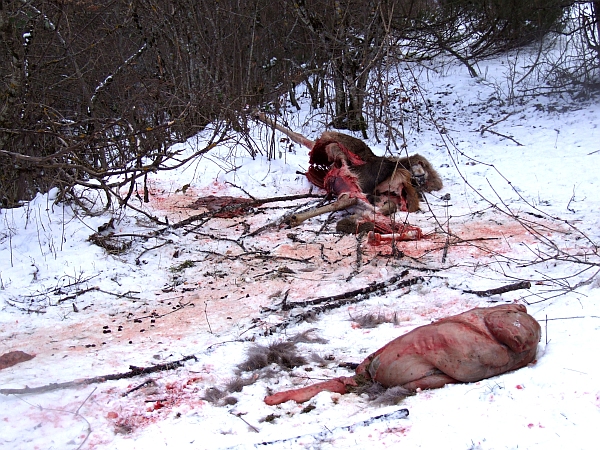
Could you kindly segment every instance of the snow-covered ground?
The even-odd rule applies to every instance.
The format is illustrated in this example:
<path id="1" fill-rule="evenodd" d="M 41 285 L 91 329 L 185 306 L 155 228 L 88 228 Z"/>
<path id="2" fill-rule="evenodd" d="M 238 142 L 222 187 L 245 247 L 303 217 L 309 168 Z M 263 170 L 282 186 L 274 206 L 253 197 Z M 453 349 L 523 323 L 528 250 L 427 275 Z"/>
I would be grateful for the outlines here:
<path id="1" fill-rule="evenodd" d="M 420 89 L 412 90 L 415 81 L 405 83 L 412 106 L 421 105 L 422 118 L 409 114 L 404 121 L 408 151 L 426 156 L 443 177 L 445 187 L 407 219 L 426 233 L 425 240 L 396 244 L 403 255 L 392 255 L 391 246 L 373 246 L 363 240 L 334 233 L 335 223 L 323 227 L 326 217 L 315 218 L 294 229 L 270 225 L 290 211 L 293 204 L 315 203 L 315 199 L 264 203 L 228 217 L 196 220 L 182 227 L 160 227 L 129 208 L 91 218 L 53 200 L 56 193 L 40 196 L 22 208 L 0 211 L 0 355 L 19 349 L 36 357 L 0 371 L 0 390 L 28 388 L 128 372 L 131 366 L 149 367 L 194 356 L 175 368 L 113 381 L 86 383 L 37 393 L 0 395 L 0 448 L 14 449 L 283 448 L 388 448 L 508 449 L 595 448 L 600 420 L 600 262 L 598 244 L 600 240 L 600 108 L 596 100 L 575 102 L 570 98 L 538 97 L 506 106 L 498 96 L 504 67 L 501 58 L 480 68 L 488 80 L 470 78 L 463 67 L 453 66 L 440 73 L 430 71 L 419 78 Z M 476 383 L 453 385 L 417 394 L 389 407 L 370 401 L 365 395 L 321 393 L 305 404 L 265 405 L 262 399 L 269 393 L 353 373 L 340 363 L 357 363 L 392 339 L 416 327 L 489 303 L 524 303 L 543 328 L 536 361 L 528 367 Z M 276 159 L 251 158 L 241 146 L 218 147 L 181 171 L 159 173 L 150 180 L 150 205 L 134 199 L 134 205 L 172 224 L 205 211 L 197 201 L 215 196 L 267 198 L 309 193 L 310 185 L 297 171 L 307 170 L 308 151 L 275 135 Z M 386 289 L 283 328 L 277 325 L 311 308 L 284 310 L 281 305 L 352 291 L 402 274 L 401 280 L 417 279 L 411 287 Z M 245 372 L 239 368 L 250 350 L 292 340 L 310 329 L 313 341 L 296 343 L 296 350 L 307 362 L 288 370 L 278 366 Z M 323 131 L 307 109 L 287 116 L 293 129 L 315 139 Z M 496 288 L 519 280 L 531 280 L 531 288 L 483 298 L 462 291 Z M 255 135 L 267 153 L 271 132 L 256 124 Z M 360 324 L 366 313 L 390 320 L 372 328 Z M 180 147 L 184 153 L 204 144 L 201 136 Z M 383 155 L 386 143 L 370 141 L 371 147 Z M 404 407 L 409 417 L 385 416 Z M 112 219 L 114 226 L 88 239 Z M 403 102 L 402 93 L 390 110 L 393 114 Z M 443 258 L 448 229 L 454 234 Z"/>

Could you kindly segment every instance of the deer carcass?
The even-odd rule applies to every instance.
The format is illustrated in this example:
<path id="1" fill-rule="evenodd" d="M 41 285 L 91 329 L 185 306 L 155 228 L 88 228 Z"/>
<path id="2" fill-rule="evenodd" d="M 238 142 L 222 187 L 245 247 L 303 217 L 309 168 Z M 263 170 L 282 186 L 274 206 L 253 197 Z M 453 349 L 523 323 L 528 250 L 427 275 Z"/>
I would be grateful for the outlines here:
<path id="1" fill-rule="evenodd" d="M 411 391 L 438 388 L 451 383 L 474 382 L 524 367 L 535 359 L 538 344 L 541 334 L 541 328 L 537 321 L 529 315 L 524 305 L 510 304 L 486 308 L 476 308 L 455 316 L 445 318 L 431 324 L 419 327 L 406 334 L 395 339 L 368 357 L 358 366 L 354 377 L 342 377 L 303 388 L 278 393 L 265 397 L 265 404 L 274 405 L 290 400 L 303 403 L 322 391 L 337 392 L 343 394 L 350 391 L 360 383 L 373 381 L 387 387 L 398 386 Z"/>
<path id="2" fill-rule="evenodd" d="M 353 221 L 355 232 L 362 223 L 370 223 L 375 232 L 396 235 L 398 239 L 410 240 L 421 238 L 420 228 L 394 222 L 393 215 L 397 210 L 411 212 L 419 210 L 419 197 L 421 193 L 442 189 L 442 183 L 440 177 L 427 160 L 418 154 L 407 158 L 387 158 L 376 156 L 364 142 L 351 136 L 335 132 L 324 132 L 317 141 L 310 140 L 272 121 L 262 113 L 257 113 L 255 117 L 285 134 L 293 141 L 310 149 L 309 169 L 305 174 L 309 181 L 315 185 L 326 190 L 329 195 L 336 198 L 335 202 L 326 206 L 297 214 L 291 217 L 290 224 L 295 226 L 310 218 L 329 212 L 352 208 L 356 211 Z"/>

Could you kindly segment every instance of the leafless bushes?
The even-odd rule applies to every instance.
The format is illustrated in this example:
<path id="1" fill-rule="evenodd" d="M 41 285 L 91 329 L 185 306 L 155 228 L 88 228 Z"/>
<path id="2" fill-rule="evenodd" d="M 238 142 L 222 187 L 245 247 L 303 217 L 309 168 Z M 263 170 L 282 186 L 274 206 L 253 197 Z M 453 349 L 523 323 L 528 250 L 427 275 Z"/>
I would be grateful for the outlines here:
<path id="1" fill-rule="evenodd" d="M 305 83 L 313 107 L 325 109 L 328 122 L 335 127 L 365 131 L 374 124 L 385 123 L 384 111 L 390 107 L 390 97 L 371 75 L 399 61 L 427 61 L 439 54 L 450 55 L 465 64 L 475 76 L 477 60 L 534 41 L 552 30 L 578 39 L 582 49 L 593 50 L 594 59 L 584 58 L 574 71 L 567 61 L 548 62 L 551 73 L 564 82 L 585 78 L 589 84 L 598 70 L 598 2 L 521 2 L 518 7 L 507 1 L 480 2 L 411 0 L 382 0 L 368 5 L 354 0 L 333 3 L 320 0 L 304 0 L 296 2 L 257 0 L 247 1 L 135 0 L 130 3 L 78 1 L 22 0 L 2 4 L 0 13 L 0 198 L 2 207 L 11 207 L 53 186 L 60 187 L 60 199 L 82 200 L 81 188 L 98 193 L 104 207 L 115 201 L 125 205 L 133 195 L 148 196 L 144 181 L 148 173 L 175 167 L 227 138 L 228 129 L 245 130 L 245 118 L 239 113 L 251 105 L 279 109 L 281 94 L 289 93 L 293 105 L 295 85 Z M 185 156 L 171 151 L 172 145 L 204 130 L 208 124 L 219 124 L 206 147 Z M 564 31 L 562 17 L 580 10 L 577 27 Z M 253 155 L 257 151 L 250 143 L 246 146 Z"/>
<path id="2" fill-rule="evenodd" d="M 80 188 L 99 192 L 104 207 L 116 199 L 124 205 L 134 194 L 146 199 L 148 192 L 144 182 L 148 172 L 175 168 L 226 139 L 229 127 L 241 128 L 236 114 L 250 101 L 261 101 L 268 75 L 264 70 L 252 70 L 253 77 L 246 76 L 261 55 L 251 44 L 260 37 L 257 25 L 260 21 L 259 4 L 249 5 L 242 11 L 234 8 L 235 2 L 224 2 L 216 9 L 214 2 L 181 0 L 169 2 L 138 0 L 128 3 L 76 1 L 56 2 L 39 0 L 10 2 L 0 8 L 0 138 L 0 196 L 3 207 L 9 207 L 57 185 L 61 191 L 60 199 L 82 200 Z M 186 155 L 171 151 L 172 145 L 204 130 L 208 123 L 217 124 L 205 147 Z M 85 200 L 94 202 L 94 195 L 86 195 Z"/>

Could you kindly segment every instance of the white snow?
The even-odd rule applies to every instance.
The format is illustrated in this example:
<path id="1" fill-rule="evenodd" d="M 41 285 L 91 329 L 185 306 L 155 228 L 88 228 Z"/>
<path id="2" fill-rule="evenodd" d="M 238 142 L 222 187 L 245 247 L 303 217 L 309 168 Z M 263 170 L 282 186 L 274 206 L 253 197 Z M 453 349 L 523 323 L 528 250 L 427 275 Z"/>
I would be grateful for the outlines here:
<path id="1" fill-rule="evenodd" d="M 430 234 L 424 241 L 398 243 L 405 257 L 392 258 L 390 246 L 372 247 L 364 241 L 361 266 L 357 266 L 356 237 L 317 233 L 326 217 L 315 218 L 295 229 L 272 227 L 256 236 L 240 237 L 287 214 L 292 202 L 268 203 L 260 213 L 193 223 L 181 228 L 162 228 L 129 208 L 91 217 L 66 204 L 54 204 L 56 192 L 40 195 L 22 208 L 0 210 L 0 355 L 18 349 L 36 357 L 0 371 L 0 389 L 34 387 L 129 371 L 129 365 L 144 367 L 196 356 L 178 368 L 132 378 L 30 394 L 0 395 L 0 449 L 117 449 L 324 448 L 389 448 L 511 449 L 594 448 L 600 421 L 600 262 L 598 245 L 600 241 L 600 107 L 596 100 L 580 101 L 555 96 L 531 98 L 510 106 L 497 98 L 504 67 L 501 59 L 487 62 L 487 81 L 470 78 L 463 66 L 446 67 L 445 73 L 425 72 L 418 82 L 433 108 L 421 118 L 419 132 L 409 116 L 405 125 L 408 151 L 425 155 L 444 178 L 444 190 L 429 196 L 423 212 L 409 215 L 408 220 Z M 262 403 L 267 393 L 352 373 L 338 363 L 357 363 L 395 337 L 434 320 L 487 304 L 522 302 L 543 327 L 536 363 L 519 370 L 475 383 L 454 385 L 419 393 L 395 406 L 376 406 L 363 396 L 322 393 L 303 405 L 288 402 L 273 408 Z M 307 193 L 311 185 L 298 173 L 308 167 L 308 150 L 275 138 L 275 160 L 267 160 L 271 133 L 256 124 L 256 137 L 265 150 L 253 160 L 241 145 L 221 146 L 179 171 L 155 174 L 150 181 L 151 204 L 134 199 L 134 205 L 174 224 L 200 211 L 187 206 L 208 195 L 265 198 Z M 324 368 L 313 362 L 256 382 L 231 395 L 239 401 L 222 407 L 202 399 L 207 388 L 224 388 L 252 345 L 268 345 L 309 329 L 329 343 L 299 344 L 300 353 L 334 357 Z M 315 322 L 294 324 L 266 336 L 265 331 L 299 310 L 281 311 L 281 300 L 299 301 L 340 293 L 388 279 L 409 267 L 407 278 L 422 276 L 424 281 L 408 288 L 393 290 L 320 314 Z M 115 233 L 132 246 L 121 253 L 110 253 L 87 239 L 113 217 Z M 323 130 L 307 108 L 288 115 L 292 129 L 315 139 Z M 533 287 L 485 299 L 461 291 L 495 288 L 518 280 L 530 280 Z M 364 313 L 396 314 L 398 321 L 369 329 L 359 328 L 351 318 Z M 449 246 L 446 261 L 441 260 L 446 237 L 439 228 L 449 229 L 467 241 Z M 410 410 L 408 418 L 359 423 L 403 408 Z M 180 147 L 189 153 L 204 144 L 201 135 Z M 368 142 L 383 155 L 386 143 Z M 438 197 L 450 193 L 448 203 Z"/>

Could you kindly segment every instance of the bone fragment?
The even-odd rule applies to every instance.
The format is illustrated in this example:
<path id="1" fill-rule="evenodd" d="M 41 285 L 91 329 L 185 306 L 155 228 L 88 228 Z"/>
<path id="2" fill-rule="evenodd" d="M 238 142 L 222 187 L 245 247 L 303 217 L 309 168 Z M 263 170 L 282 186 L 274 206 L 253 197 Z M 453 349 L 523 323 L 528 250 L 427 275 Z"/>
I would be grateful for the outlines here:
<path id="1" fill-rule="evenodd" d="M 339 211 L 348 208 L 357 204 L 359 199 L 342 194 L 336 201 L 328 205 L 303 212 L 294 215 L 290 218 L 289 223 L 292 226 L 297 226 L 306 220 L 326 213 Z"/>
<path id="2" fill-rule="evenodd" d="M 398 233 L 388 234 L 382 234 L 371 231 L 368 236 L 368 243 L 372 245 L 380 245 L 392 243 L 394 241 L 403 241 L 418 240 L 422 238 L 422 234 L 421 230 L 417 227 L 405 226 L 405 228 Z"/>

